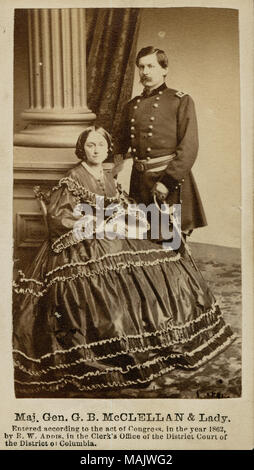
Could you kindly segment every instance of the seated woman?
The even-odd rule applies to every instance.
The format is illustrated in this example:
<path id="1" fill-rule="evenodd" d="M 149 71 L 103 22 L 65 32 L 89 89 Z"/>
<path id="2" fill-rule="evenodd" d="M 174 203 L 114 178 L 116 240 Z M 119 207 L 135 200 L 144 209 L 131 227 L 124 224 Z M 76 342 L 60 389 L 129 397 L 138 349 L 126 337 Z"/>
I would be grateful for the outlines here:
<path id="1" fill-rule="evenodd" d="M 181 254 L 150 240 L 126 237 L 126 227 L 115 222 L 114 214 L 108 215 L 107 210 L 111 204 L 117 208 L 118 215 L 126 213 L 130 201 L 117 185 L 112 175 L 103 170 L 102 164 L 111 148 L 111 136 L 103 129 L 92 125 L 79 136 L 76 147 L 76 154 L 81 160 L 51 191 L 47 208 L 49 231 L 49 238 L 42 246 L 34 262 L 26 273 L 20 272 L 14 286 L 13 311 L 13 352 L 15 367 L 15 388 L 17 396 L 42 396 L 47 394 L 69 396 L 76 393 L 132 387 L 145 387 L 157 378 L 177 368 L 189 370 L 202 366 L 232 342 L 234 335 L 229 325 L 225 324 L 218 305 L 200 273 Z M 100 229 L 94 227 L 94 220 L 100 221 Z M 103 236 L 103 229 L 108 225 L 108 236 Z"/>

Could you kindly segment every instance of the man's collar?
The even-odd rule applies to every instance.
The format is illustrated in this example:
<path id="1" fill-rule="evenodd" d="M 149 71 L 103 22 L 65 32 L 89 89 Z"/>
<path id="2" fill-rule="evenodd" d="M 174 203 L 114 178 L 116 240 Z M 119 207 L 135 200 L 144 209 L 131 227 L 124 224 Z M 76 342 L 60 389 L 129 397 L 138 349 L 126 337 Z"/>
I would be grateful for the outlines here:
<path id="1" fill-rule="evenodd" d="M 159 91 L 162 91 L 166 89 L 167 87 L 166 83 L 164 82 L 163 84 L 158 87 L 159 88 L 153 89 L 149 94 L 149 89 L 144 88 L 142 95 L 144 97 L 149 97 L 155 95 L 159 93 Z"/>

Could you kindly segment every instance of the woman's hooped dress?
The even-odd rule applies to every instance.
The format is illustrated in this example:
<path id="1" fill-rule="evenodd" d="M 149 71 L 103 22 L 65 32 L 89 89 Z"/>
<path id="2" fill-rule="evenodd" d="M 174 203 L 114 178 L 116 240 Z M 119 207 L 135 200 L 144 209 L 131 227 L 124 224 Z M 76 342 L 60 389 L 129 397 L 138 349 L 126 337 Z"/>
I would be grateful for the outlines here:
<path id="1" fill-rule="evenodd" d="M 98 195 L 103 196 L 104 206 L 114 203 L 124 207 L 124 196 L 117 188 L 111 174 L 104 172 L 104 185 L 91 175 L 82 164 L 78 164 L 51 191 L 48 211 L 49 239 L 44 242 L 34 262 L 26 273 L 20 271 L 14 283 L 13 310 L 13 351 L 16 394 L 28 397 L 50 393 L 68 393 L 109 390 L 123 387 L 147 385 L 150 381 L 177 368 L 192 370 L 203 365 L 228 346 L 235 338 L 230 326 L 225 323 L 214 297 L 200 273 L 184 257 L 149 240 L 95 238 L 77 239 L 72 232 L 77 219 L 74 208 L 82 202 L 95 208 Z"/>

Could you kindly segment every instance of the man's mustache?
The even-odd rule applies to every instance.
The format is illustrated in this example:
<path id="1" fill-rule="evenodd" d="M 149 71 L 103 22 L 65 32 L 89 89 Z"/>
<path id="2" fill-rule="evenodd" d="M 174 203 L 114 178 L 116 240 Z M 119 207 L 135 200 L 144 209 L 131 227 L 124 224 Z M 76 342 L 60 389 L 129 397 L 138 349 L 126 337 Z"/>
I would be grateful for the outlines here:
<path id="1" fill-rule="evenodd" d="M 150 81 L 153 79 L 150 77 L 141 77 L 140 80 L 140 82 L 146 81 Z"/>

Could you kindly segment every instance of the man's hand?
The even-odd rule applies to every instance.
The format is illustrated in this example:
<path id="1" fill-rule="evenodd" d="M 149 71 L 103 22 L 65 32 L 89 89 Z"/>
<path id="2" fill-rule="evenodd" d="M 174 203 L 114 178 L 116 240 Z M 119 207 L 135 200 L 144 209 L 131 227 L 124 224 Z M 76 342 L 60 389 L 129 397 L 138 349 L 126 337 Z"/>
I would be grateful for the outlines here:
<path id="1" fill-rule="evenodd" d="M 152 189 L 152 193 L 153 197 L 155 195 L 157 198 L 158 199 L 163 202 L 166 198 L 169 193 L 169 192 L 167 188 L 163 183 L 159 182 L 156 182 Z"/>

